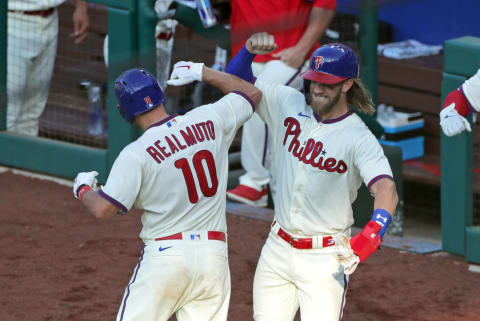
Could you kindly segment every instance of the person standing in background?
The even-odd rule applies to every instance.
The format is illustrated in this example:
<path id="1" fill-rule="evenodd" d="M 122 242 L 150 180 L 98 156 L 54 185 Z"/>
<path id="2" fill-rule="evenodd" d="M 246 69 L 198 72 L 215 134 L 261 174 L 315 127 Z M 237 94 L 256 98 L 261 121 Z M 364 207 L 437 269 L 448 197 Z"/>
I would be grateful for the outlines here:
<path id="1" fill-rule="evenodd" d="M 308 69 L 308 59 L 313 51 L 319 46 L 318 41 L 324 33 L 333 17 L 336 9 L 336 0 L 293 0 L 289 1 L 269 0 L 230 0 L 232 10 L 230 19 L 231 27 L 232 56 L 236 55 L 250 36 L 258 32 L 268 32 L 275 37 L 277 49 L 270 54 L 256 56 L 252 66 L 254 77 L 267 68 L 275 71 L 266 73 L 272 75 L 272 79 L 264 79 L 268 82 L 287 85 L 296 89 L 301 90 L 303 82 L 299 75 L 302 69 Z M 242 133 L 241 154 L 241 163 L 246 173 L 240 177 L 238 186 L 227 191 L 227 197 L 232 200 L 255 206 L 263 207 L 267 206 L 268 192 L 266 185 L 270 183 L 272 196 L 275 191 L 275 180 L 270 174 L 273 166 L 271 154 L 272 138 L 268 128 L 258 115 L 254 114 L 252 118 L 244 124 Z"/>
<path id="2" fill-rule="evenodd" d="M 8 0 L 8 13 L 7 30 L 8 34 L 7 57 L 7 131 L 25 135 L 37 136 L 39 131 L 39 119 L 46 105 L 56 54 L 58 34 L 58 8 L 66 0 Z M 74 32 L 70 35 L 74 40 L 74 44 L 79 44 L 86 38 L 89 25 L 86 2 L 82 0 L 75 0 L 75 10 L 73 14 L 73 24 Z"/>

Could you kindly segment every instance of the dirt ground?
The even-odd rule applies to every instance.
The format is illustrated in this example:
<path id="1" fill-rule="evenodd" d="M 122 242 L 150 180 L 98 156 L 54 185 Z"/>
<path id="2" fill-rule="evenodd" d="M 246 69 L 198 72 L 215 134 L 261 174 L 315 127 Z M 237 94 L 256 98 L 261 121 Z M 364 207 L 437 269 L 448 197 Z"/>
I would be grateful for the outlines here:
<path id="1" fill-rule="evenodd" d="M 0 174 L 0 233 L 2 240 L 0 248 L 0 321 L 67 321 L 114 320 L 124 291 L 139 257 L 142 244 L 138 237 L 140 229 L 139 212 L 99 221 L 84 212 L 80 203 L 74 199 L 69 187 L 5 172 Z M 439 321 L 480 320 L 480 273 L 469 272 L 467 263 L 464 258 L 441 254 L 420 255 L 384 248 L 360 266 L 351 278 L 343 321 Z M 230 305 L 229 320 L 236 321 L 252 320 L 252 287 L 253 275 L 260 252 L 269 228 L 267 222 L 228 215 L 230 262 L 232 277 L 232 292 Z"/>

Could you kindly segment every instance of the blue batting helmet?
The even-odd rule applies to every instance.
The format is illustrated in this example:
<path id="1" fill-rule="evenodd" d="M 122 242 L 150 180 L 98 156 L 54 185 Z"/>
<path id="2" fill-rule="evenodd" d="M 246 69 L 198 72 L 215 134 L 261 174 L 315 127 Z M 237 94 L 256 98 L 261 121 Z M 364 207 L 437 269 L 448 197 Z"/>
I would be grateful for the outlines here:
<path id="1" fill-rule="evenodd" d="M 115 94 L 118 102 L 117 106 L 122 116 L 127 122 L 132 123 L 133 119 L 137 116 L 147 112 L 161 105 L 165 100 L 165 96 L 156 78 L 148 71 L 141 68 L 136 68 L 125 71 L 115 80 Z"/>
<path id="2" fill-rule="evenodd" d="M 359 66 L 357 57 L 354 51 L 349 47 L 343 44 L 337 43 L 330 43 L 322 46 L 315 50 L 310 60 L 309 69 L 300 76 L 304 79 L 326 84 L 336 84 L 351 78 L 359 77 Z"/>
<path id="3" fill-rule="evenodd" d="M 309 69 L 300 75 L 304 80 L 303 87 L 306 101 L 309 106 L 311 102 L 309 93 L 310 89 L 310 80 L 324 84 L 331 85 L 337 84 L 347 79 L 359 77 L 359 66 L 357 57 L 354 51 L 349 47 L 343 44 L 337 43 L 330 43 L 322 46 L 315 50 L 310 60 Z"/>

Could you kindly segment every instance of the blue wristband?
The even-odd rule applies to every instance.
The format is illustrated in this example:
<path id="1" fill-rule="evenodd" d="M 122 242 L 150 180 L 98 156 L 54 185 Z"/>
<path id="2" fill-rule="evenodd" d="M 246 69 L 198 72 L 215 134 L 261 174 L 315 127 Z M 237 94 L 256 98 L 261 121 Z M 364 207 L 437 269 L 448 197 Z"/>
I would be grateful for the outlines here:
<path id="1" fill-rule="evenodd" d="M 384 209 L 376 209 L 373 214 L 371 220 L 381 226 L 381 228 L 378 234 L 380 237 L 382 239 L 392 219 L 392 217 L 388 211 Z"/>
<path id="2" fill-rule="evenodd" d="M 244 45 L 241 50 L 234 56 L 228 65 L 225 72 L 231 74 L 235 75 L 248 82 L 252 82 L 253 78 L 253 74 L 251 65 L 256 55 L 249 52 Z"/>

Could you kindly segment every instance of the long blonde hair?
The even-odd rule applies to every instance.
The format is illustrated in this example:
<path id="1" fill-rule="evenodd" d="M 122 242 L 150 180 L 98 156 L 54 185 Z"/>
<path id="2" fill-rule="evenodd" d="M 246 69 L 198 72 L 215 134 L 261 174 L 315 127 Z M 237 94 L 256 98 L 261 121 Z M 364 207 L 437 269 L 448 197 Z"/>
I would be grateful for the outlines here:
<path id="1" fill-rule="evenodd" d="M 352 86 L 347 93 L 347 103 L 356 107 L 360 110 L 370 115 L 374 113 L 375 111 L 374 105 L 371 96 L 369 92 L 364 85 L 360 78 L 353 78 L 354 82 Z"/>

